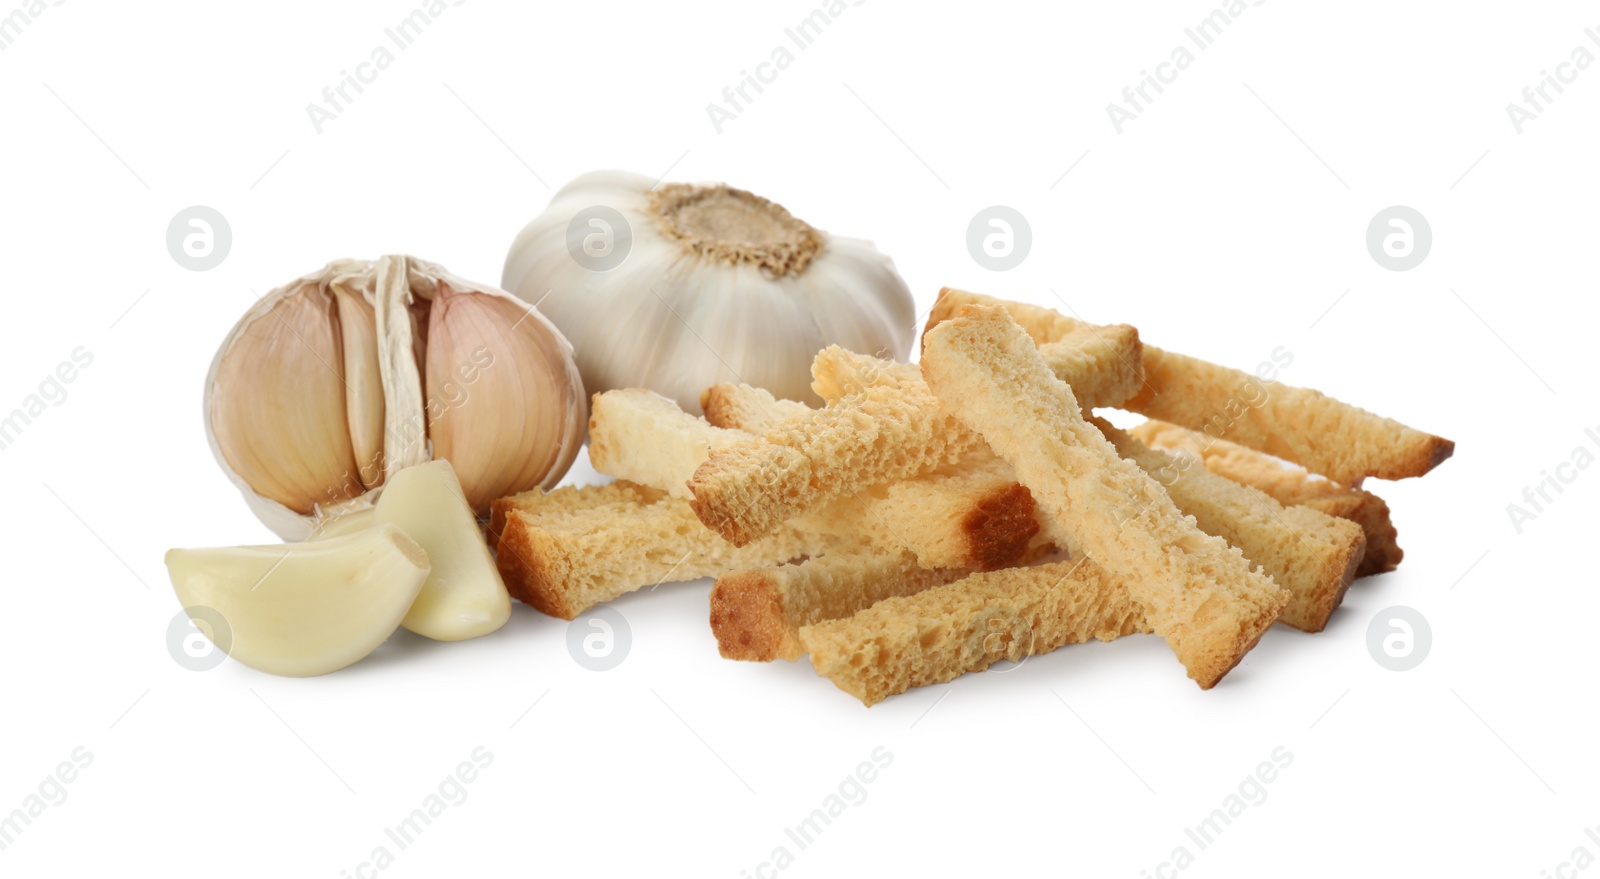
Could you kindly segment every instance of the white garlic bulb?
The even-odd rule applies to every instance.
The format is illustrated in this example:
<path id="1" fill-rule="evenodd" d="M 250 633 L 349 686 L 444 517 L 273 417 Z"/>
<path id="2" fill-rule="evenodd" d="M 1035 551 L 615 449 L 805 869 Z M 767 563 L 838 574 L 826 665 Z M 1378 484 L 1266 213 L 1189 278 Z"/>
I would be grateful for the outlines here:
<path id="1" fill-rule="evenodd" d="M 523 230 L 509 252 L 502 280 L 504 288 L 535 304 L 572 342 L 589 393 L 643 386 L 675 400 L 686 411 L 700 413 L 700 393 L 717 382 L 736 381 L 764 388 L 777 396 L 821 405 L 811 388 L 810 364 L 817 351 L 829 345 L 904 361 L 916 332 L 913 299 L 889 259 L 866 240 L 828 236 L 764 198 L 722 185 L 661 184 L 636 174 L 611 171 L 586 174 L 559 190 L 545 211 Z"/>
<path id="2" fill-rule="evenodd" d="M 451 461 L 470 507 L 481 516 L 496 498 L 537 487 L 551 488 L 566 472 L 582 444 L 587 429 L 587 401 L 569 342 L 539 311 L 507 293 L 451 275 L 438 266 L 404 255 L 369 261 L 342 260 L 265 294 L 238 323 L 219 348 L 206 382 L 205 421 L 213 453 L 261 520 L 286 540 L 301 540 L 330 517 L 371 508 L 388 475 L 437 457 Z"/>

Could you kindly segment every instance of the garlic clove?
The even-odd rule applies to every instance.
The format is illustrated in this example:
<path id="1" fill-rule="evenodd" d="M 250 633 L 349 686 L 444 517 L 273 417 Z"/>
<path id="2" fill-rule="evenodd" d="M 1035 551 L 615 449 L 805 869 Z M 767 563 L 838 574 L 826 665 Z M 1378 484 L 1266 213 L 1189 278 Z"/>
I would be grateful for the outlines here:
<path id="1" fill-rule="evenodd" d="M 437 460 L 402 470 L 390 477 L 375 507 L 375 523 L 396 525 L 425 549 L 433 569 L 401 624 L 409 630 L 434 640 L 455 641 L 479 637 L 496 631 L 510 619 L 511 600 L 475 518 L 463 495 L 461 486 L 448 460 Z"/>
<path id="2" fill-rule="evenodd" d="M 230 632 L 226 649 L 231 657 L 258 670 L 286 676 L 314 676 L 341 669 L 369 655 L 396 630 L 425 582 L 430 569 L 426 552 L 395 525 L 381 525 L 344 536 L 290 545 L 170 550 L 165 559 L 174 588 L 184 608 L 205 607 L 219 614 Z"/>
<path id="3" fill-rule="evenodd" d="M 434 296 L 429 320 L 425 370 L 426 404 L 434 457 L 450 460 L 466 492 L 466 500 L 475 514 L 485 515 L 492 500 L 533 488 L 551 488 L 568 468 L 581 445 L 586 423 L 583 387 L 565 339 L 535 311 L 514 299 L 456 290 L 441 281 Z"/>
<path id="4" fill-rule="evenodd" d="M 318 519 L 308 539 L 323 539 L 351 534 L 371 527 L 376 524 L 374 518 L 375 512 L 373 506 L 364 508 L 338 512 Z"/>
<path id="5" fill-rule="evenodd" d="M 243 328 L 219 360 L 213 381 L 211 422 L 217 447 L 233 472 L 259 494 L 304 515 L 315 508 L 360 494 L 362 488 L 347 419 L 341 333 L 335 305 L 321 288 L 309 284 L 279 300 Z"/>
<path id="6" fill-rule="evenodd" d="M 375 310 L 360 290 L 354 290 L 335 284 L 332 290 L 338 309 L 346 393 L 346 410 L 350 440 L 357 467 L 357 475 L 363 487 L 370 488 L 382 483 L 384 475 L 385 414 Z"/>

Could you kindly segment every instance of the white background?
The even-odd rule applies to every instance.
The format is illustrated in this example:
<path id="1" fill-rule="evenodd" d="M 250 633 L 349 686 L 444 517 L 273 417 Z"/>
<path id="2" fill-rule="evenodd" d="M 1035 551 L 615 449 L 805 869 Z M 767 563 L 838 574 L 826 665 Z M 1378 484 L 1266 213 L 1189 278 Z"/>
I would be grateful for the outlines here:
<path id="1" fill-rule="evenodd" d="M 816 6 L 801 0 L 764 4 L 497 4 L 475 0 L 450 8 L 320 135 L 305 114 L 414 4 L 67 2 L 46 8 L 0 56 L 0 239 L 9 287 L 0 328 L 0 412 L 16 407 L 79 345 L 94 362 L 0 457 L 7 563 L 0 626 L 4 703 L 0 814 L 17 807 L 79 745 L 94 761 L 0 856 L 5 876 L 79 875 L 134 867 L 266 876 L 354 876 L 384 836 L 480 745 L 494 762 L 382 875 L 775 875 L 763 862 L 787 844 L 790 876 L 1033 872 L 1142 877 L 1187 844 L 1195 861 L 1178 875 L 1554 875 L 1600 818 L 1592 735 L 1597 597 L 1592 551 L 1600 469 L 1590 468 L 1519 535 L 1505 509 L 1600 426 L 1593 381 L 1599 67 L 1589 69 L 1518 135 L 1504 109 L 1600 26 L 1586 4 L 1263 4 L 1249 9 L 1119 136 L 1104 111 L 1215 6 L 1205 2 L 1082 5 L 865 3 L 849 8 L 720 135 L 705 112 Z M 1369 485 L 1391 502 L 1407 558 L 1397 573 L 1358 582 L 1324 634 L 1275 629 L 1220 687 L 1202 693 L 1154 637 L 1078 647 L 864 708 L 808 668 L 724 662 L 707 627 L 706 581 L 617 601 L 632 628 L 633 651 L 616 671 L 586 672 L 566 652 L 566 625 L 519 605 L 505 630 L 472 644 L 435 644 L 403 632 L 369 661 L 318 680 L 277 679 L 232 663 L 198 674 L 173 662 L 164 635 L 177 606 L 160 559 L 168 547 L 269 541 L 212 460 L 200 423 L 201 382 L 215 346 L 257 294 L 337 258 L 409 252 L 494 284 L 510 241 L 560 185 L 586 170 L 614 167 L 680 180 L 723 180 L 771 197 L 822 229 L 872 239 L 896 260 L 924 312 L 942 284 L 1060 306 L 1092 321 L 1134 323 L 1150 343 L 1249 369 L 1280 344 L 1295 355 L 1283 377 L 1458 441 L 1457 456 L 1424 480 Z M 965 230 L 975 211 L 1000 203 L 1030 218 L 1035 249 L 1015 271 L 988 273 L 966 253 Z M 1433 252 L 1412 272 L 1387 272 L 1365 250 L 1367 221 L 1390 204 L 1415 206 L 1432 222 Z M 229 218 L 235 244 L 221 267 L 193 274 L 168 256 L 164 231 L 176 211 L 200 203 Z M 1433 651 L 1416 671 L 1386 672 L 1367 654 L 1366 625 L 1390 605 L 1414 607 L 1432 623 Z M 1281 745 L 1294 762 L 1203 852 L 1185 835 Z M 880 745 L 894 760 L 809 848 L 784 836 Z M 582 459 L 568 480 L 595 479 Z"/>

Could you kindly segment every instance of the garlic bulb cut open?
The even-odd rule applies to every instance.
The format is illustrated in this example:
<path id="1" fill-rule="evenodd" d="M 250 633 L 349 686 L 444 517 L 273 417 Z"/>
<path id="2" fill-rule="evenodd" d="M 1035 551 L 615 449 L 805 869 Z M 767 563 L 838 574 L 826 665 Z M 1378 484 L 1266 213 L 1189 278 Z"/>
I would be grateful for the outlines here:
<path id="1" fill-rule="evenodd" d="M 408 256 L 388 256 L 372 261 L 340 261 L 265 294 L 238 323 L 219 349 L 206 382 L 206 428 L 217 459 L 261 519 L 285 540 L 305 539 L 320 520 L 371 507 L 387 477 L 438 456 L 453 461 L 473 512 L 484 516 L 494 498 L 534 488 L 550 488 L 564 475 L 582 444 L 587 424 L 587 400 L 569 342 L 538 310 L 506 292 L 451 275 L 438 266 Z"/>
<path id="2" fill-rule="evenodd" d="M 398 526 L 426 551 L 432 570 L 402 623 L 406 629 L 434 640 L 455 641 L 479 637 L 498 630 L 511 618 L 510 596 L 449 460 L 440 459 L 392 474 L 376 504 L 374 522 Z"/>
<path id="3" fill-rule="evenodd" d="M 830 344 L 905 361 L 916 330 L 912 296 L 890 260 L 866 240 L 828 236 L 767 199 L 723 185 L 662 184 L 640 175 L 612 171 L 590 173 L 565 186 L 515 240 L 505 266 L 502 286 L 538 307 L 573 343 L 587 389 L 592 394 L 620 388 L 646 387 L 675 400 L 684 410 L 699 414 L 699 394 L 709 385 L 731 381 L 763 387 L 779 397 L 821 405 L 810 387 L 810 365 L 816 352 Z"/>
<path id="4" fill-rule="evenodd" d="M 204 608 L 219 615 L 227 630 L 225 639 L 215 632 L 207 633 L 234 659 L 259 670 L 286 676 L 313 676 L 335 671 L 362 659 L 384 642 L 399 626 L 426 581 L 431 566 L 426 552 L 395 525 L 382 525 L 342 536 L 290 545 L 169 550 L 165 559 L 174 588 L 184 608 Z"/>

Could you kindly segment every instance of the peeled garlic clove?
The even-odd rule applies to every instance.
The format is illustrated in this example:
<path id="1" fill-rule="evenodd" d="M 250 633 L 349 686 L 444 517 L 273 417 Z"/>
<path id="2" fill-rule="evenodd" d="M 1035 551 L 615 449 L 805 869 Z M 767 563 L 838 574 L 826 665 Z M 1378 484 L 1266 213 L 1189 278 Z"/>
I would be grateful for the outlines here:
<path id="1" fill-rule="evenodd" d="M 432 565 L 431 573 L 401 624 L 410 631 L 442 642 L 464 640 L 489 634 L 504 626 L 511 614 L 510 597 L 449 461 L 437 460 L 400 471 L 390 477 L 375 508 L 375 523 L 397 525 L 424 548 Z"/>
<path id="2" fill-rule="evenodd" d="M 459 477 L 472 511 L 482 515 L 494 499 L 537 487 L 550 489 L 567 470 L 581 445 L 586 427 L 584 390 L 565 339 L 535 312 L 513 300 L 472 292 L 459 292 L 441 281 L 434 296 L 428 326 L 425 372 L 426 400 L 434 457 L 449 460 Z"/>
<path id="3" fill-rule="evenodd" d="M 422 587 L 431 568 L 425 551 L 395 525 L 382 525 L 344 536 L 291 545 L 169 550 L 165 559 L 174 588 L 184 608 L 205 607 L 219 613 L 232 638 L 227 650 L 232 658 L 259 670 L 286 676 L 313 676 L 339 670 L 369 655 L 397 629 Z"/>
<path id="4" fill-rule="evenodd" d="M 313 529 L 308 539 L 322 539 L 346 535 L 372 527 L 375 523 L 375 510 L 371 507 L 336 513 L 319 519 Z"/>
<path id="5" fill-rule="evenodd" d="M 359 494 L 362 488 L 348 428 L 341 337 L 336 309 L 328 294 L 309 284 L 297 292 L 277 300 L 243 327 L 216 365 L 213 381 L 211 424 L 217 448 L 231 469 L 259 494 L 300 513 L 309 514 L 315 505 L 332 503 Z"/>
<path id="6" fill-rule="evenodd" d="M 346 390 L 346 407 L 350 439 L 362 487 L 370 488 L 382 483 L 384 474 L 385 407 L 379 360 L 380 353 L 374 308 L 360 291 L 337 285 L 331 290 L 337 303 L 342 341 L 343 367 Z"/>

